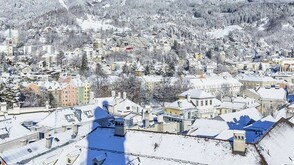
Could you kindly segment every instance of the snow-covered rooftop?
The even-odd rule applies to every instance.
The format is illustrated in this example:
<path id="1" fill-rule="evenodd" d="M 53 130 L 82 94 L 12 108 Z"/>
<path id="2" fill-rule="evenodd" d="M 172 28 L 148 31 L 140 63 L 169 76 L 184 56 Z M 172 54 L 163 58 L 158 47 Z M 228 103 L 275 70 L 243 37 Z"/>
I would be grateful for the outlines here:
<path id="1" fill-rule="evenodd" d="M 241 116 L 247 116 L 252 119 L 256 121 L 261 119 L 262 117 L 261 113 L 255 108 L 247 108 L 249 109 L 242 110 L 238 112 L 231 113 L 225 114 L 220 115 L 219 117 L 223 120 L 227 122 L 235 122 L 235 120 L 239 120 Z"/>
<path id="2" fill-rule="evenodd" d="M 166 107 L 169 108 L 184 109 L 182 110 L 187 109 L 196 109 L 196 108 L 192 103 L 185 99 L 181 100 L 175 101 L 167 105 Z"/>
<path id="3" fill-rule="evenodd" d="M 217 120 L 201 119 L 196 119 L 192 126 L 191 125 L 191 129 L 188 134 L 194 136 L 212 137 L 214 137 L 223 131 L 229 129 L 229 128 L 226 122 Z"/>
<path id="4" fill-rule="evenodd" d="M 95 104 L 89 104 L 91 105 L 81 106 L 76 106 L 72 109 L 73 108 L 64 108 L 53 112 L 45 118 L 38 123 L 38 126 L 43 126 L 47 127 L 56 128 L 64 126 L 66 126 L 83 122 L 87 122 L 92 121 L 96 119 L 100 119 L 108 117 L 109 115 L 106 111 Z M 81 117 L 79 120 L 79 110 L 81 110 L 80 117 Z"/>
<path id="5" fill-rule="evenodd" d="M 117 160 L 116 156 L 125 155 L 126 160 L 131 155 L 136 155 L 141 158 L 146 158 L 145 157 L 153 159 L 155 164 L 159 163 L 166 164 L 170 161 L 175 162 L 189 162 L 194 164 L 198 163 L 207 164 L 241 164 L 245 162 L 249 164 L 257 164 L 260 159 L 258 154 L 252 145 L 248 145 L 246 156 L 232 154 L 231 143 L 217 140 L 208 140 L 203 138 L 187 137 L 179 135 L 147 132 L 129 130 L 124 137 L 113 136 L 115 130 L 107 128 L 98 128 L 81 141 L 77 143 L 76 147 L 87 148 L 91 148 L 88 152 L 88 154 L 94 150 L 97 150 L 109 153 L 109 152 L 119 154 L 114 157 L 107 157 L 107 159 L 113 159 Z M 91 160 L 79 160 L 82 162 L 86 162 L 91 163 Z M 119 164 L 123 162 L 115 162 Z M 142 162 L 140 163 L 144 164 L 146 163 Z M 123 159 L 119 161 L 125 160 Z"/>
<path id="6" fill-rule="evenodd" d="M 22 137 L 26 135 L 32 134 L 32 132 L 31 131 L 27 129 L 23 126 L 15 121 L 15 119 L 11 118 L 8 119 L 0 120 L 0 134 L 3 133 L 8 133 L 9 136 L 5 138 L 4 139 L 0 138 L 0 144 Z"/>
<path id="7" fill-rule="evenodd" d="M 261 140 L 258 144 L 257 146 L 263 156 L 268 164 L 270 165 L 281 164 L 293 164 L 294 156 L 294 129 L 293 124 L 284 119 L 280 119 L 276 124 Z"/>
<path id="8" fill-rule="evenodd" d="M 273 99 L 282 100 L 286 100 L 286 91 L 282 88 L 271 88 L 259 87 L 261 88 L 253 89 L 249 89 L 249 91 L 253 92 L 251 93 L 256 93 L 263 99 Z"/>
<path id="9" fill-rule="evenodd" d="M 245 103 L 240 103 L 226 102 L 222 102 L 222 103 L 219 108 L 235 109 L 240 110 L 245 108 Z"/>
<path id="10" fill-rule="evenodd" d="M 245 76 L 241 76 L 239 80 L 241 81 L 245 81 L 260 82 L 276 82 L 277 80 L 271 77 L 266 76 L 254 75 L 243 75 Z"/>
<path id="11" fill-rule="evenodd" d="M 49 155 L 51 155 L 51 151 L 58 150 L 58 149 L 74 142 L 80 138 L 80 137 L 84 136 L 88 133 L 94 128 L 98 126 L 98 124 L 96 123 L 91 123 L 84 125 L 79 128 L 79 131 L 76 139 L 72 139 L 71 135 L 72 135 L 73 131 L 71 130 L 66 131 L 61 133 L 51 135 L 51 139 L 52 143 L 51 148 L 46 148 L 46 138 L 40 140 L 33 143 L 31 143 L 23 147 L 21 147 L 11 150 L 5 151 L 1 153 L 1 157 L 4 159 L 7 164 L 16 164 L 17 162 L 21 162 L 25 163 L 33 158 L 49 153 Z"/>
<path id="12" fill-rule="evenodd" d="M 214 96 L 213 95 L 202 90 L 195 89 L 192 89 L 188 90 L 180 94 L 179 96 L 183 97 L 187 97 L 185 96 L 190 95 L 191 98 L 194 99 L 199 99 L 208 98 L 212 98 L 216 97 Z"/>

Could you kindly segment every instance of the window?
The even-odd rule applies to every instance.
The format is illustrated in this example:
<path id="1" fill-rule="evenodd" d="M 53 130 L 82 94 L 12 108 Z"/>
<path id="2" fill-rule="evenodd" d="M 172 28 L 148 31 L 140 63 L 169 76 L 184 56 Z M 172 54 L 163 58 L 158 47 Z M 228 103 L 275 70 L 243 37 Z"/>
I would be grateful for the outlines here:
<path id="1" fill-rule="evenodd" d="M 70 122 L 74 121 L 74 117 L 73 114 L 69 114 L 65 115 L 66 120 L 69 122 Z"/>
<path id="2" fill-rule="evenodd" d="M 59 138 L 54 138 L 55 141 L 58 142 L 60 141 Z"/>
<path id="3" fill-rule="evenodd" d="M 212 105 L 212 100 L 210 100 L 210 105 Z"/>
<path id="4" fill-rule="evenodd" d="M 86 111 L 84 112 L 88 118 L 93 117 L 93 115 L 92 111 Z"/>
<path id="5" fill-rule="evenodd" d="M 201 101 L 201 106 L 203 106 L 203 101 Z"/>
<path id="6" fill-rule="evenodd" d="M 30 154 L 32 151 L 32 149 L 28 148 L 27 150 Z"/>
<path id="7" fill-rule="evenodd" d="M 208 101 L 206 99 L 205 103 L 206 107 L 208 105 Z"/>

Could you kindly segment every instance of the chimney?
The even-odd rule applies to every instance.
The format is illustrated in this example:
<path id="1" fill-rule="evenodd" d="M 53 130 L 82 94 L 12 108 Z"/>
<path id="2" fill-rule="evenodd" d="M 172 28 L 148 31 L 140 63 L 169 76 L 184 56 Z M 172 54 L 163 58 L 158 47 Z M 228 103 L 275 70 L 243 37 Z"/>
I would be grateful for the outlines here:
<path id="1" fill-rule="evenodd" d="M 187 94 L 186 98 L 187 96 L 187 101 L 190 102 L 191 102 L 191 98 L 190 94 Z"/>
<path id="2" fill-rule="evenodd" d="M 146 108 L 144 112 L 144 127 L 148 128 L 150 125 L 150 114 L 148 108 L 147 110 L 147 105 Z"/>
<path id="3" fill-rule="evenodd" d="M 7 110 L 7 103 L 5 102 L 1 102 L 0 105 L 0 111 L 2 112 L 6 112 Z"/>
<path id="4" fill-rule="evenodd" d="M 52 141 L 51 137 L 46 137 L 46 148 L 50 149 L 52 145 Z"/>
<path id="5" fill-rule="evenodd" d="M 62 132 L 65 132 L 67 130 L 67 126 L 62 126 Z"/>
<path id="6" fill-rule="evenodd" d="M 19 103 L 13 103 L 13 110 L 17 112 L 18 113 L 20 113 L 20 107 Z"/>
<path id="7" fill-rule="evenodd" d="M 115 121 L 115 131 L 114 135 L 117 136 L 125 136 L 126 131 L 126 127 L 125 122 L 123 118 L 116 118 Z"/>
<path id="8" fill-rule="evenodd" d="M 179 99 L 178 103 L 178 107 L 181 108 L 182 108 L 182 103 Z"/>
<path id="9" fill-rule="evenodd" d="M 20 141 L 20 145 L 23 146 L 27 145 L 27 140 L 25 139 L 21 139 Z"/>
<path id="10" fill-rule="evenodd" d="M 73 131 L 73 135 L 76 136 L 78 133 L 78 125 L 76 124 L 72 126 Z"/>
<path id="11" fill-rule="evenodd" d="M 234 131 L 233 136 L 233 153 L 242 154 L 240 155 L 245 155 L 246 149 L 246 135 L 245 137 L 246 132 L 243 130 L 237 130 L 239 131 Z"/>
<path id="12" fill-rule="evenodd" d="M 163 122 L 159 122 L 157 126 L 157 131 L 160 132 L 164 132 L 163 126 Z"/>
<path id="13" fill-rule="evenodd" d="M 121 92 L 118 92 L 118 98 L 121 98 Z"/>
<path id="14" fill-rule="evenodd" d="M 111 97 L 115 97 L 116 96 L 116 92 L 115 91 L 111 91 Z"/>
<path id="15" fill-rule="evenodd" d="M 123 92 L 123 98 L 124 100 L 127 99 L 127 95 L 126 92 Z"/>
<path id="16" fill-rule="evenodd" d="M 48 110 L 49 110 L 50 107 L 49 102 L 50 101 L 46 101 L 45 104 L 45 109 Z"/>
<path id="17" fill-rule="evenodd" d="M 150 105 L 146 105 L 145 107 L 145 111 L 147 111 L 150 115 L 151 111 L 151 106 Z"/>

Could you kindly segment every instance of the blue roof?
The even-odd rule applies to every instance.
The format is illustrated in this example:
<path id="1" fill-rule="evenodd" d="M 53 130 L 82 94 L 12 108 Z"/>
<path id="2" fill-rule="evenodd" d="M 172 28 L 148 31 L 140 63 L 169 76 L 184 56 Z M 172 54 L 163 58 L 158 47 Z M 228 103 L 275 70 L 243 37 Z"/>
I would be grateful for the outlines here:
<path id="1" fill-rule="evenodd" d="M 244 127 L 249 125 L 255 122 L 255 121 L 248 116 L 246 115 L 242 116 L 241 116 L 238 121 L 235 117 L 234 120 L 233 118 L 234 122 L 228 122 L 229 129 L 232 130 L 243 130 Z"/>
<path id="2" fill-rule="evenodd" d="M 288 95 L 287 98 L 288 99 L 290 103 L 294 102 L 294 95 L 292 94 L 290 95 Z"/>
<path id="3" fill-rule="evenodd" d="M 247 126 L 245 129 L 245 130 L 258 131 L 266 131 L 274 125 L 274 122 L 266 121 L 260 121 L 260 120 L 256 122 L 251 125 Z"/>
<path id="4" fill-rule="evenodd" d="M 228 122 L 229 129 L 232 130 L 245 130 L 246 132 L 246 143 L 256 143 L 274 124 L 274 122 L 267 121 L 263 121 L 259 120 L 255 122 L 255 121 L 251 119 L 247 116 L 241 116 L 239 120 L 235 119 L 234 118 L 234 122 Z M 233 137 L 230 138 L 229 141 L 233 141 Z"/>

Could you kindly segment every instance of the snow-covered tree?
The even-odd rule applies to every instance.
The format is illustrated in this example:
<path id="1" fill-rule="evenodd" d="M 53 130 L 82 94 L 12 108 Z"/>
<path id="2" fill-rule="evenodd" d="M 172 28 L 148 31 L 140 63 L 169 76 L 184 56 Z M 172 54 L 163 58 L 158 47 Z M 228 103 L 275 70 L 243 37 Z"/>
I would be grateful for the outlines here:
<path id="1" fill-rule="evenodd" d="M 20 92 L 19 90 L 13 82 L 13 80 L 14 79 L 11 78 L 7 79 L 7 82 L 1 82 L 0 85 L 0 102 L 6 102 L 9 108 L 12 108 L 14 103 L 17 103 L 18 105 L 19 100 Z"/>

